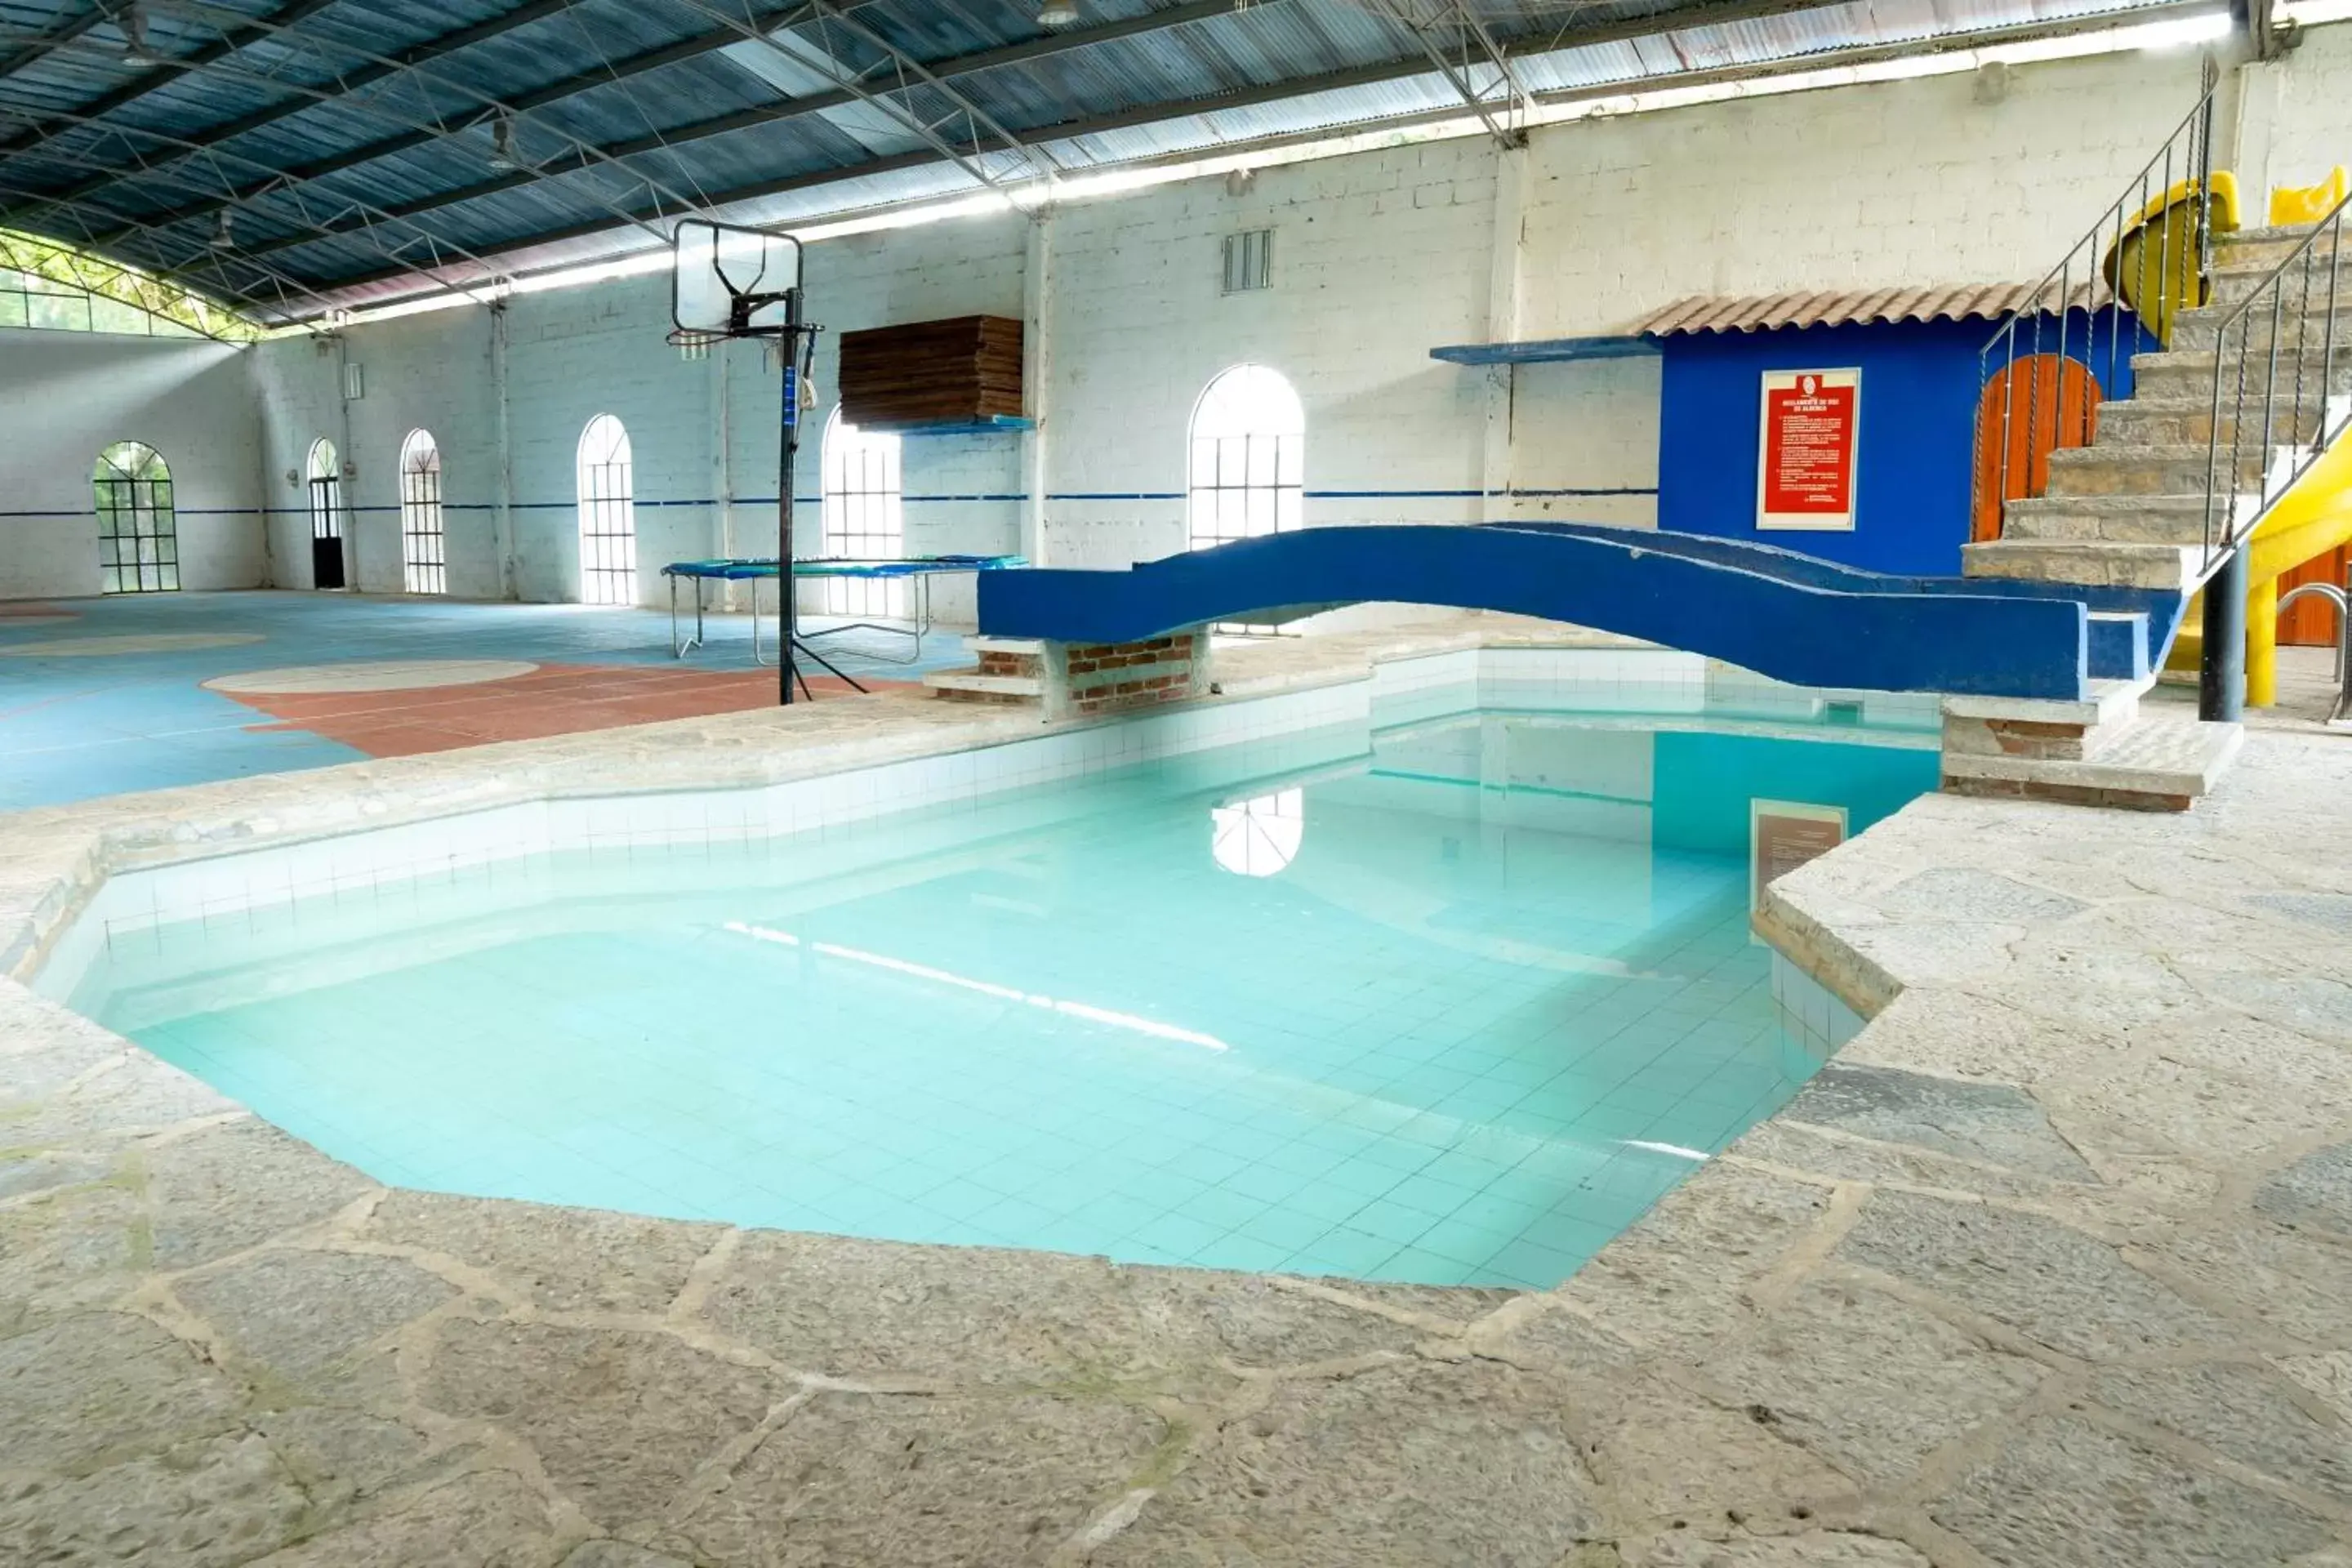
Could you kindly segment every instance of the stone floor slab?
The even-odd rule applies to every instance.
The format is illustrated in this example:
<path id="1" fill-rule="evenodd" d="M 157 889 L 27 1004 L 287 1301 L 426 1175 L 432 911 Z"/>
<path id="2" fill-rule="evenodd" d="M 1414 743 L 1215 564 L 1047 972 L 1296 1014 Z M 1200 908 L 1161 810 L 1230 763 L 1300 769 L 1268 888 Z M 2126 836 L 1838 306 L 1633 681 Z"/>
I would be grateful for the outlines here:
<path id="1" fill-rule="evenodd" d="M 1157 1568 L 1175 1564 L 1282 1563 L 1286 1568 L 1359 1568 L 1370 1563 L 1550 1565 L 1604 1528 L 1592 1477 L 1582 1462 L 1561 1387 L 1549 1380 L 1475 1363 L 1378 1370 L 1337 1382 L 1302 1381 L 1275 1386 L 1263 1408 L 1209 1435 L 1129 1526 L 1085 1559 L 1104 1568 Z"/>
<path id="2" fill-rule="evenodd" d="M 662 1335 L 459 1320 L 445 1325 L 423 1393 L 432 1407 L 447 1415 L 489 1421 L 531 1445 L 551 1480 L 606 1531 L 659 1518 L 680 1500 L 686 1484 L 730 1444 L 747 1436 L 792 1389 L 764 1371 L 723 1361 Z"/>
<path id="3" fill-rule="evenodd" d="M 403 1260 L 369 1256 L 306 1251 L 263 1253 L 182 1282 L 174 1289 L 181 1301 L 210 1324 L 242 1359 L 291 1382 L 307 1381 L 362 1347 L 452 1299 L 457 1293 L 450 1285 Z"/>
<path id="4" fill-rule="evenodd" d="M 727 1484 L 678 1521 L 673 1533 L 692 1543 L 692 1561 L 717 1568 L 825 1568 L 832 1564 L 873 1563 L 899 1568 L 952 1568 L 977 1563 L 1011 1568 L 1045 1563 L 1102 1507 L 1114 1502 L 1144 1470 L 1168 1432 L 1162 1420 L 1146 1409 L 1118 1401 L 1017 1394 L 945 1397 L 871 1396 L 828 1394 L 799 1409 L 733 1472 Z"/>
<path id="5" fill-rule="evenodd" d="M 1933 1517 L 2004 1568 L 2266 1568 L 2336 1544 L 2335 1535 L 2319 1519 L 2278 1499 L 2224 1478 L 2199 1472 L 2084 1420 L 2060 1417 L 2037 1423 L 1997 1458 L 1971 1472 L 1954 1491 L 1930 1507 Z"/>
<path id="6" fill-rule="evenodd" d="M 2009 1086 L 1979 1084 L 1880 1067 L 1832 1062 L 1810 1080 L 1783 1113 L 1790 1121 L 1827 1126 L 1883 1142 L 1903 1143 L 2066 1181 L 2095 1181 L 2092 1168 L 2053 1131 L 2041 1105 L 2024 1090 Z"/>
<path id="7" fill-rule="evenodd" d="M 2235 1337 L 2230 1325 L 2126 1265 L 2113 1247 L 2042 1216 L 1905 1194 L 1879 1193 L 1838 1248 L 1838 1257 L 1948 1297 L 1963 1306 L 2005 1322 L 2060 1351 L 2089 1357 L 2127 1355 L 2193 1343 L 2221 1344 Z"/>

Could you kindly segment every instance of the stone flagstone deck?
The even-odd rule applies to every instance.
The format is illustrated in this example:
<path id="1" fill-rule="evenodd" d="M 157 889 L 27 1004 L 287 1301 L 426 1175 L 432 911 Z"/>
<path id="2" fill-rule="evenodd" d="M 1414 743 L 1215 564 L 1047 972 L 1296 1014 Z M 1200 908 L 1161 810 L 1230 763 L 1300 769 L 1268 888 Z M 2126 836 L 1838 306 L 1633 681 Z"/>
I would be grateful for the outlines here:
<path id="1" fill-rule="evenodd" d="M 382 1190 L 102 1030 L 0 981 L 0 1563 L 172 1564 L 832 1565 L 1473 1565 L 1482 1568 L 2168 1568 L 2352 1567 L 2352 740 L 2289 727 L 2252 736 L 2239 769 L 2187 817 L 1933 796 L 1776 887 L 1764 923 L 1874 1021 L 1789 1109 L 1704 1169 L 1559 1290 L 1538 1294 L 1351 1286 L 753 1231 Z M 106 831 L 148 847 L 197 841 L 226 797 L 0 819 L 1 913 L 37 925 Z M 445 802 L 495 789 L 432 757 L 383 767 Z M 771 715 L 695 722 L 751 746 Z M 648 749 L 647 730 L 561 743 Z"/>

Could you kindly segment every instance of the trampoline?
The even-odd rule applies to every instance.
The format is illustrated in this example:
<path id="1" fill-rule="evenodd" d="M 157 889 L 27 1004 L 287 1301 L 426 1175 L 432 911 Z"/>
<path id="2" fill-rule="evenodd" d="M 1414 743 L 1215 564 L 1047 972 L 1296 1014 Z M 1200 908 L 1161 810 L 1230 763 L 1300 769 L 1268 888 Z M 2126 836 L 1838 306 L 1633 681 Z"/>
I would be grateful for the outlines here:
<path id="1" fill-rule="evenodd" d="M 930 584 L 933 578 L 949 574 L 973 573 L 1026 566 L 1026 559 L 1017 555 L 945 554 L 892 560 L 818 558 L 793 561 L 794 580 L 828 578 L 908 579 L 913 583 L 913 613 L 902 620 L 856 621 L 799 634 L 803 642 L 857 630 L 873 630 L 908 637 L 910 649 L 904 658 L 870 655 L 886 662 L 912 665 L 920 659 L 923 638 L 932 628 Z M 777 662 L 763 657 L 756 583 L 780 576 L 777 560 L 734 558 L 671 563 L 661 569 L 668 580 L 674 657 L 681 658 L 704 643 L 705 583 L 745 581 L 752 582 L 751 640 L 754 661 L 764 666 Z M 677 591 L 681 579 L 693 583 L 695 626 L 691 637 L 682 633 Z"/>

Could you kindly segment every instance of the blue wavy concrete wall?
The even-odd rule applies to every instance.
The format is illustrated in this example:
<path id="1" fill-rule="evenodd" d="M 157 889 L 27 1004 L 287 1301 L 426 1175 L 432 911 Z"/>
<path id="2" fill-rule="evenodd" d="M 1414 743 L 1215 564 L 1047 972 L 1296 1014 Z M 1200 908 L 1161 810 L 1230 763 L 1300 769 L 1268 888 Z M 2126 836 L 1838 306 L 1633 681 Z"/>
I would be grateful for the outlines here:
<path id="1" fill-rule="evenodd" d="M 1085 642 L 1131 642 L 1202 623 L 1265 617 L 1261 612 L 1369 601 L 1493 609 L 1591 626 L 1725 659 L 1774 678 L 1807 685 L 2069 699 L 2082 696 L 2089 675 L 2089 614 L 2081 600 L 1964 587 L 1937 592 L 1816 584 L 1816 563 L 1786 573 L 1681 552 L 1678 542 L 1648 531 L 1549 527 L 1420 525 L 1322 528 L 1255 539 L 1115 571 L 1025 569 L 982 574 L 979 623 L 983 635 Z"/>

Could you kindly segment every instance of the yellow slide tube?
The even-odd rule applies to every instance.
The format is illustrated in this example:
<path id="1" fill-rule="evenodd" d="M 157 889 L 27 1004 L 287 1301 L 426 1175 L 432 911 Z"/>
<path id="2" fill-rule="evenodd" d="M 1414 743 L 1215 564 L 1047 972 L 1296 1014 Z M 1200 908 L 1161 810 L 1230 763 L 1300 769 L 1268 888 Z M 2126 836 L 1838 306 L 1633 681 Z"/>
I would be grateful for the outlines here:
<path id="1" fill-rule="evenodd" d="M 2265 707 L 2276 700 L 2276 604 L 2281 575 L 2352 540 L 2352 435 L 2340 437 L 2280 500 L 2257 528 L 2248 544 L 2247 703 Z M 2199 599 L 2192 599 L 2184 628 L 2166 663 L 2168 668 L 2196 668 L 2199 657 Z"/>

